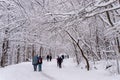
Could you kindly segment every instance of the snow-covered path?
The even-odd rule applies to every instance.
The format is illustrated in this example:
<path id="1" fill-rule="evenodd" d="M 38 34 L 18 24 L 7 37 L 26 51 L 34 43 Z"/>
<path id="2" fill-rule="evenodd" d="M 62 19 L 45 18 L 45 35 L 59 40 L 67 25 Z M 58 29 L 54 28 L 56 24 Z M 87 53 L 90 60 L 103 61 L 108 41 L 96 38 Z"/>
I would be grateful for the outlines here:
<path id="1" fill-rule="evenodd" d="M 35 72 L 33 70 L 33 65 L 32 67 L 31 62 L 26 62 L 15 65 L 10 66 L 3 68 L 0 69 L 0 80 L 120 80 L 120 76 L 111 75 L 107 72 L 102 70 L 95 70 L 87 71 L 84 69 L 80 69 L 80 67 L 77 67 L 76 64 L 75 64 L 71 61 L 73 60 L 68 59 L 64 60 L 63 67 L 62 69 L 59 69 L 56 64 L 56 60 L 52 60 L 52 62 L 48 62 L 44 61 L 43 64 L 43 71 L 41 72 L 37 72 L 39 71 Z"/>

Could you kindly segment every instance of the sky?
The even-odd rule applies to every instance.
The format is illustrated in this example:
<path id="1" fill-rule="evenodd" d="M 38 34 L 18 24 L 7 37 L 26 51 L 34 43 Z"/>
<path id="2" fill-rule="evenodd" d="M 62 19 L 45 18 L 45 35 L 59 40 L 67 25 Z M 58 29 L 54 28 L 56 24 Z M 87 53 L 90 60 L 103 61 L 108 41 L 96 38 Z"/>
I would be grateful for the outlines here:
<path id="1" fill-rule="evenodd" d="M 31 62 L 25 62 L 14 65 L 8 66 L 4 68 L 0 68 L 0 80 L 120 80 L 120 75 L 114 74 L 107 70 L 103 69 L 103 65 L 105 64 L 100 64 L 96 65 L 97 69 L 92 69 L 89 71 L 88 71 L 83 67 L 84 65 L 82 64 L 78 66 L 74 62 L 74 60 L 70 58 L 71 59 L 64 59 L 63 63 L 62 64 L 62 68 L 58 68 L 57 66 L 56 59 L 54 59 L 50 62 L 47 62 L 45 59 L 43 62 L 42 68 L 42 72 L 37 71 L 33 71 L 33 67 Z"/>

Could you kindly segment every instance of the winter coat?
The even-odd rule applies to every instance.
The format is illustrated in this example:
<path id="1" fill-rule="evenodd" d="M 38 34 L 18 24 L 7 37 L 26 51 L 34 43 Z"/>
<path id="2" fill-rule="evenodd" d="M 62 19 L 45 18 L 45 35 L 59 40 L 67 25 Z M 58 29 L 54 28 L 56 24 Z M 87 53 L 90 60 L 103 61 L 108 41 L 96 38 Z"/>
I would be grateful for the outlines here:
<path id="1" fill-rule="evenodd" d="M 37 55 L 33 57 L 32 62 L 33 65 L 37 65 L 38 63 L 38 56 Z"/>
<path id="2" fill-rule="evenodd" d="M 63 60 L 60 56 L 57 60 L 58 64 L 60 64 L 64 61 Z"/>
<path id="3" fill-rule="evenodd" d="M 38 59 L 38 64 L 42 64 L 42 57 L 40 55 Z"/>

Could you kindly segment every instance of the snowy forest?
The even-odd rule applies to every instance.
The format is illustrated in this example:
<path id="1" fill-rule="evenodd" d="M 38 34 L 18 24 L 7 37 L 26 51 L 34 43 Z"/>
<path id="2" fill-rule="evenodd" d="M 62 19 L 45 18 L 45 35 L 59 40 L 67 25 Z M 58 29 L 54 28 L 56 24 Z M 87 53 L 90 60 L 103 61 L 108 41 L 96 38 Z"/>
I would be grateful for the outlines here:
<path id="1" fill-rule="evenodd" d="M 47 54 L 51 54 L 54 58 L 58 55 L 62 53 L 68 54 L 70 57 L 74 57 L 76 61 L 76 64 L 81 65 L 79 64 L 83 61 L 85 62 L 85 66 L 88 71 L 93 68 L 95 68 L 91 63 L 92 61 L 95 65 L 96 61 L 99 61 L 105 60 L 110 64 L 106 64 L 106 68 L 113 66 L 113 64 L 111 60 L 115 60 L 116 67 L 115 65 L 115 67 L 116 73 L 120 74 L 120 67 L 119 63 L 120 55 L 120 0 L 0 0 L 0 66 L 1 68 L 6 66 L 28 61 L 32 59 L 32 58 L 35 54 L 39 54 L 44 58 Z"/>

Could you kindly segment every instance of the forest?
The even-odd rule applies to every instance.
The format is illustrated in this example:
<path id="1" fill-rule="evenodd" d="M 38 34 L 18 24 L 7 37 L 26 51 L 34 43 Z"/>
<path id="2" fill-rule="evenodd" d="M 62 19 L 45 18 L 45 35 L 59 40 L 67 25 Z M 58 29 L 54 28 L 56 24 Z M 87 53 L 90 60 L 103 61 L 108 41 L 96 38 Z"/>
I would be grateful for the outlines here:
<path id="1" fill-rule="evenodd" d="M 115 60 L 116 66 L 116 73 L 120 74 L 120 67 L 119 63 L 120 55 L 120 0 L 0 0 L 0 68 L 10 65 L 17 64 L 19 63 L 28 61 L 32 59 L 32 57 L 36 54 L 40 54 L 44 59 L 47 54 L 51 54 L 54 58 L 58 55 L 62 53 L 68 54 L 70 57 L 74 57 L 78 66 L 83 61 L 85 62 L 85 66 L 88 71 L 92 68 L 95 68 L 90 65 L 91 60 L 95 65 L 96 61 L 100 61 L 105 60 L 109 62 L 109 64 L 106 64 L 106 68 L 108 68 L 112 66 L 112 64 L 111 60 Z"/>

